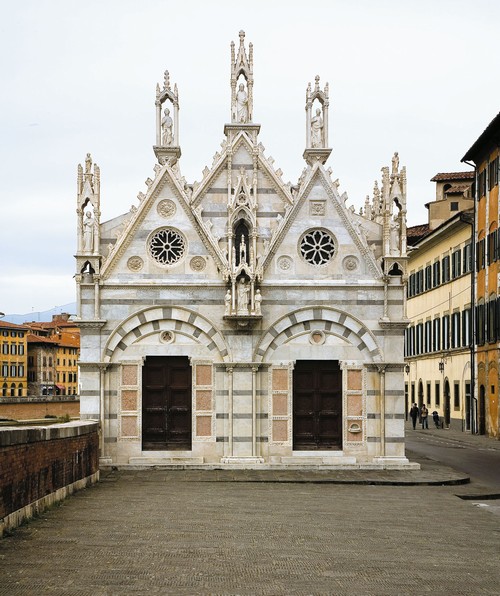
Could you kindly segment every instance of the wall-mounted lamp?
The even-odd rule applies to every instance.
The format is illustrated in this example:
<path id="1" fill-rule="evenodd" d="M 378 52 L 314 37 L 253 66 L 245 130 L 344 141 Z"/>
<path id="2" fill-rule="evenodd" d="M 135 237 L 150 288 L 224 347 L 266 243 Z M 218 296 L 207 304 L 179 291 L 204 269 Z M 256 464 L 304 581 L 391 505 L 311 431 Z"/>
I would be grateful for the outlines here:
<path id="1" fill-rule="evenodd" d="M 407 364 L 405 366 L 405 371 L 408 376 L 410 372 L 410 366 L 411 365 Z"/>

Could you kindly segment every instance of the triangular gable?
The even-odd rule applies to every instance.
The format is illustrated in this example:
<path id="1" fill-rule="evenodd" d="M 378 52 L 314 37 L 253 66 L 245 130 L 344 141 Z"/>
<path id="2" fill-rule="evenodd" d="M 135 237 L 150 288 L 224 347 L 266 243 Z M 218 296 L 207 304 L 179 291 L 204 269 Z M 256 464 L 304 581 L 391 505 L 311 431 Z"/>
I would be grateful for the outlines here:
<path id="1" fill-rule="evenodd" d="M 349 213 L 349 209 L 345 206 L 343 198 L 339 194 L 335 186 L 331 181 L 323 166 L 318 162 L 306 171 L 299 188 L 297 198 L 292 207 L 287 212 L 269 247 L 269 252 L 263 264 L 265 269 L 282 243 L 290 228 L 297 218 L 317 181 L 320 182 L 343 224 L 364 261 L 375 278 L 381 277 L 382 271 L 378 265 L 373 252 L 364 239 L 358 225 L 353 220 Z"/>
<path id="2" fill-rule="evenodd" d="M 126 225 L 109 256 L 102 267 L 101 274 L 104 279 L 108 277 L 115 268 L 118 261 L 123 255 L 139 229 L 165 184 L 169 184 L 175 195 L 179 204 L 190 221 L 194 230 L 196 230 L 204 246 L 218 267 L 222 270 L 223 266 L 220 253 L 209 239 L 204 227 L 200 225 L 199 219 L 189 206 L 189 197 L 176 172 L 166 163 L 163 167 L 155 166 L 156 177 L 154 181 L 150 181 L 147 193 L 143 196 L 139 206 Z"/>

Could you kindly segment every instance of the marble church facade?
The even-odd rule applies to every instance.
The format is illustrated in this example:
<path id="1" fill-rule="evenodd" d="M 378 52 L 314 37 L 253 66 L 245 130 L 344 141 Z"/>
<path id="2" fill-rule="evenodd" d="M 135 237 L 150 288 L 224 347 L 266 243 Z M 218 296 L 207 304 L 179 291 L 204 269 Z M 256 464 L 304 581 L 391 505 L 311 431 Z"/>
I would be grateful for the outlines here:
<path id="1" fill-rule="evenodd" d="M 259 140 L 260 126 L 254 122 L 253 87 L 253 48 L 241 31 L 238 44 L 231 43 L 230 122 L 224 126 L 224 139 L 199 182 L 189 183 L 182 174 L 178 91 L 166 71 L 163 84 L 156 89 L 156 133 L 154 174 L 146 180 L 146 188 L 130 211 L 104 223 L 100 221 L 100 170 L 89 155 L 78 169 L 76 282 L 79 324 L 81 328 L 81 417 L 101 421 L 101 463 L 117 465 L 195 465 L 259 467 L 302 466 L 409 467 L 404 448 L 403 340 L 405 327 L 406 239 L 406 173 L 396 153 L 359 214 L 354 211 L 326 163 L 331 151 L 328 140 L 329 90 L 318 78 L 306 90 L 305 167 L 296 183 L 286 183 Z"/>

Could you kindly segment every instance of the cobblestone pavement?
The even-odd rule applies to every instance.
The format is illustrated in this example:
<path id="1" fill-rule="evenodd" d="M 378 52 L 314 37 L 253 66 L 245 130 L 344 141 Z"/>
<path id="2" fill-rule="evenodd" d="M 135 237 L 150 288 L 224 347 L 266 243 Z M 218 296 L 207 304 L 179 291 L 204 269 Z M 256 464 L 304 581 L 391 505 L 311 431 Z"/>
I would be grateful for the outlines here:
<path id="1" fill-rule="evenodd" d="M 80 492 L 0 541 L 0 594 L 10 596 L 35 594 L 72 595 L 185 594 L 256 595 L 334 594 L 339 595 L 462 595 L 499 594 L 500 570 L 500 517 L 473 502 L 455 496 L 461 491 L 470 491 L 473 486 L 398 486 L 338 484 L 326 482 L 305 482 L 305 477 L 296 476 L 301 482 L 257 481 L 253 473 L 232 473 L 232 478 L 213 472 L 211 477 L 200 471 L 152 471 L 107 471 L 97 486 Z M 447 479 L 448 469 L 442 469 L 442 477 Z"/>

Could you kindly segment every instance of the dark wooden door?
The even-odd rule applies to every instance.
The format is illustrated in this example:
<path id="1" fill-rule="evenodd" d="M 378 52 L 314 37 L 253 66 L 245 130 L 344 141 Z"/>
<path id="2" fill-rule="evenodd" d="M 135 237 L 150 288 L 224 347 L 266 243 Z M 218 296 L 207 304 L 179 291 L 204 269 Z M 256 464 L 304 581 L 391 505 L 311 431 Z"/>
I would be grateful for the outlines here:
<path id="1" fill-rule="evenodd" d="M 342 374 L 338 361 L 297 361 L 293 372 L 293 446 L 294 450 L 337 449 L 342 448 Z"/>
<path id="2" fill-rule="evenodd" d="M 142 450 L 191 450 L 192 427 L 191 406 L 192 399 L 191 382 L 191 368 L 187 357 L 161 357 L 154 356 L 147 357 L 143 369 L 142 394 Z"/>

